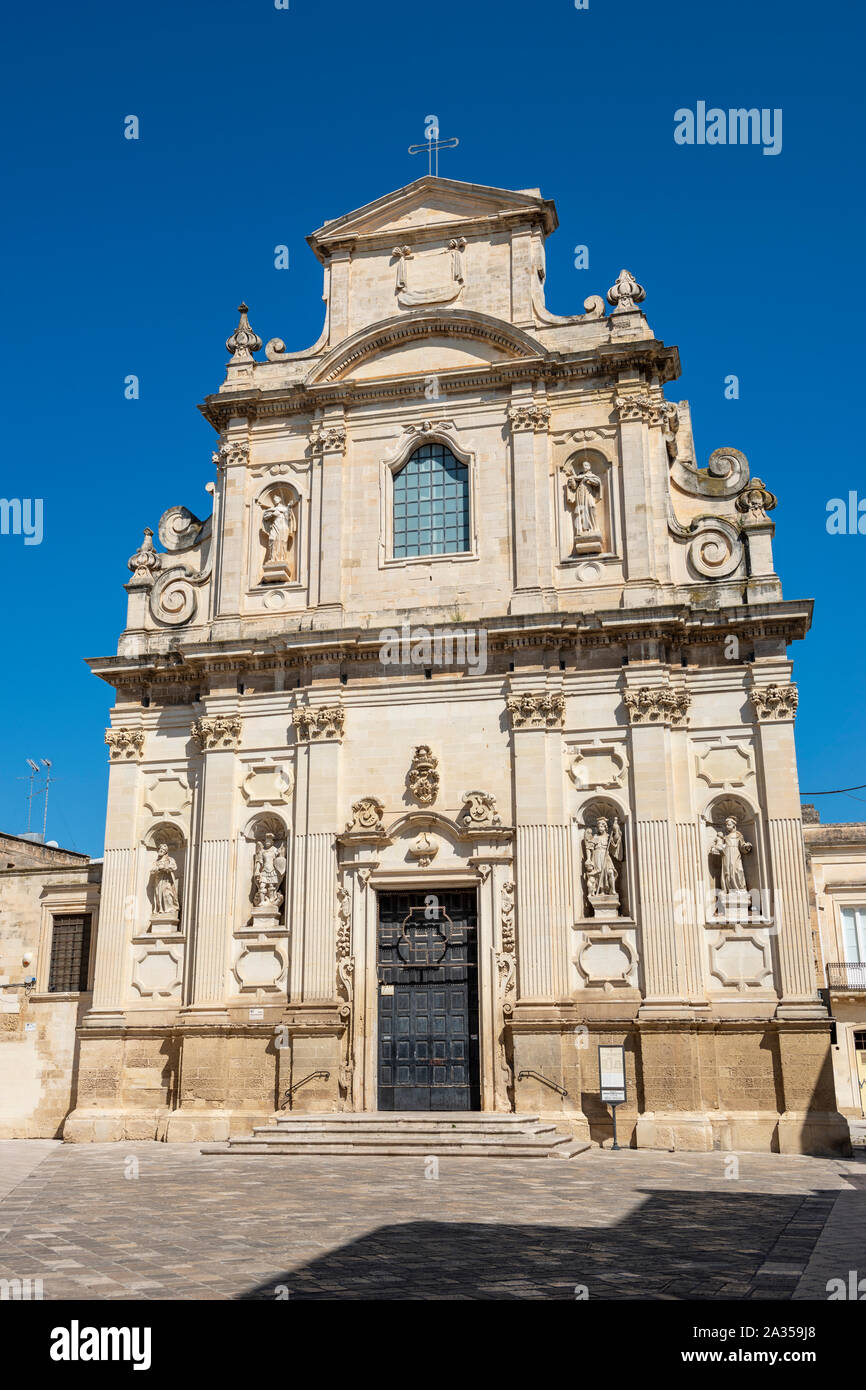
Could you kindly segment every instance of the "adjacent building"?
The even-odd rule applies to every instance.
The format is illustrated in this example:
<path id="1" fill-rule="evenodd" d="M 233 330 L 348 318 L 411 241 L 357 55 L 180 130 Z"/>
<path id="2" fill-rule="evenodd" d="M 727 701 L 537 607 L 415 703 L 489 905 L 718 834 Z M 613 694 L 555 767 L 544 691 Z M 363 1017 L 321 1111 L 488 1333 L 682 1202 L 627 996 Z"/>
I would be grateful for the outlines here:
<path id="1" fill-rule="evenodd" d="M 813 925 L 818 986 L 834 1020 L 832 1054 L 838 1110 L 861 1128 L 866 1117 L 866 823 L 822 823 L 814 805 L 803 805 L 804 832 L 812 898 Z"/>

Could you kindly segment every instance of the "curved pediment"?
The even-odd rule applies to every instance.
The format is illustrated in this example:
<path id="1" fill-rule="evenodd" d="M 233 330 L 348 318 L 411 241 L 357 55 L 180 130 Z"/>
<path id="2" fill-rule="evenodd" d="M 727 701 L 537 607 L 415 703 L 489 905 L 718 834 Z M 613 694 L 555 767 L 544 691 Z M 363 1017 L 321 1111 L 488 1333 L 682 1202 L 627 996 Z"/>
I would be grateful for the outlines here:
<path id="1" fill-rule="evenodd" d="M 449 311 L 426 311 L 382 321 L 344 340 L 316 365 L 307 379 L 308 384 L 324 384 L 356 375 L 365 378 L 377 377 L 376 362 L 382 363 L 381 375 L 388 376 L 452 370 L 459 367 L 547 357 L 546 350 L 530 335 L 502 320 L 472 311 L 453 309 Z M 431 362 L 429 351 L 423 361 L 418 349 L 426 341 L 426 347 L 435 346 L 436 362 Z"/>

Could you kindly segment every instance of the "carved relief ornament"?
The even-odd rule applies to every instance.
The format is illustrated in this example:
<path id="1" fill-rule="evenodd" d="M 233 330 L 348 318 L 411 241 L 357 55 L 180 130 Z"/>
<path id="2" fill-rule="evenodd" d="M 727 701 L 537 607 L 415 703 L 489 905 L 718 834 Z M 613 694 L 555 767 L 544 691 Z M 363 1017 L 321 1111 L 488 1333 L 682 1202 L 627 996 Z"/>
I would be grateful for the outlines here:
<path id="1" fill-rule="evenodd" d="M 310 438 L 311 449 L 314 453 L 333 452 L 345 453 L 347 438 L 346 428 L 342 425 L 327 425 L 318 423 L 313 426 Z"/>
<path id="2" fill-rule="evenodd" d="M 353 803 L 351 817 L 346 826 L 346 833 L 385 834 L 385 829 L 382 818 L 384 810 L 383 804 L 376 798 L 371 795 L 360 799 Z"/>
<path id="3" fill-rule="evenodd" d="M 420 745 L 415 748 L 407 778 L 407 786 L 414 799 L 422 806 L 429 806 L 435 802 L 439 789 L 438 759 L 433 755 L 431 748 L 427 745 Z"/>
<path id="4" fill-rule="evenodd" d="M 469 791 L 461 794 L 461 799 L 466 803 L 466 809 L 458 820 L 461 825 L 467 831 L 488 828 L 500 828 L 502 823 L 497 811 L 495 797 L 491 794 L 480 791 Z"/>

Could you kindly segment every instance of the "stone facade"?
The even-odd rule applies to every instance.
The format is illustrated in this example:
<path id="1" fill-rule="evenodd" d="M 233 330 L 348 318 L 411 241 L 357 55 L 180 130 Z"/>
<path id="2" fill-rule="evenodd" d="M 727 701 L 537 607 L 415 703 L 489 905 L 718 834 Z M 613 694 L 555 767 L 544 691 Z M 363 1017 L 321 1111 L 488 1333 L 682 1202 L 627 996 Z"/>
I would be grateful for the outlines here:
<path id="1" fill-rule="evenodd" d="M 114 689 L 103 898 L 92 1004 L 81 1024 L 78 1100 L 63 1132 L 71 1140 L 135 1137 L 218 1140 L 270 1118 L 290 1090 L 296 1110 L 376 1109 L 380 988 L 376 962 L 379 893 L 471 890 L 477 903 L 479 1106 L 554 1114 L 578 1136 L 607 1137 L 609 1115 L 599 1098 L 597 1043 L 625 1044 L 629 1094 L 619 1113 L 620 1136 L 644 1146 L 828 1151 L 848 1142 L 834 1102 L 827 1012 L 815 989 L 794 744 L 796 696 L 787 646 L 809 630 L 811 603 L 784 599 L 772 563 L 773 497 L 736 448 L 718 448 L 702 468 L 694 451 L 689 406 L 663 395 L 679 373 L 678 351 L 658 341 L 638 305 L 646 294 L 628 272 L 574 316 L 545 308 L 544 240 L 558 225 L 554 205 L 533 189 L 516 192 L 427 177 L 320 227 L 308 240 L 325 274 L 326 325 L 307 350 L 259 340 L 242 305 L 224 383 L 200 408 L 218 435 L 207 519 L 174 505 L 129 560 L 128 617 L 116 654 L 90 663 Z M 445 553 L 414 554 L 395 540 L 400 476 L 423 446 L 447 456 L 465 494 L 464 539 Z"/>
<path id="2" fill-rule="evenodd" d="M 827 1002 L 835 1024 L 835 1037 L 831 1048 L 838 1108 L 842 1114 L 861 1123 L 866 1115 L 866 956 L 863 926 L 866 921 L 866 823 L 821 823 L 813 806 L 803 806 L 804 834 L 808 864 L 818 988 Z M 859 917 L 861 928 L 858 934 L 852 919 Z"/>
<path id="3" fill-rule="evenodd" d="M 0 1077 L 0 1138 L 59 1137 L 74 1102 L 77 1046 L 76 1029 L 91 1005 L 90 991 L 49 992 L 51 948 L 55 918 L 75 914 L 90 914 L 92 938 L 97 928 L 101 866 L 84 855 L 5 834 L 0 836 Z"/>

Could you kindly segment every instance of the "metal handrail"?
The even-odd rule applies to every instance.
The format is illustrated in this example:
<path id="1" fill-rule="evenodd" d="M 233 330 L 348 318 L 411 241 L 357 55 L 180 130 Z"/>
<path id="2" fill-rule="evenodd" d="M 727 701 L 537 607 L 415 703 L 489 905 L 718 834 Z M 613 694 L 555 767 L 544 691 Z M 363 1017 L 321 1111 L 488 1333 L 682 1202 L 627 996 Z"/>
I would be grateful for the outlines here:
<path id="1" fill-rule="evenodd" d="M 862 992 L 866 992 L 866 962 L 853 963 L 847 962 L 832 962 L 827 964 L 827 975 L 829 988 Z"/>
<path id="2" fill-rule="evenodd" d="M 523 1070 L 518 1073 L 518 1080 L 522 1080 L 526 1077 L 533 1077 L 543 1082 L 556 1091 L 564 1097 L 568 1097 L 568 1093 L 566 1089 L 538 1072 L 533 1070 Z"/>
<path id="3" fill-rule="evenodd" d="M 284 1094 L 284 1099 L 280 1106 L 280 1109 L 286 1108 L 287 1105 L 290 1105 L 291 1099 L 295 1091 L 308 1081 L 317 1077 L 322 1077 L 329 1080 L 330 1075 L 330 1071 L 318 1070 L 309 1074 L 293 1085 Z"/>

